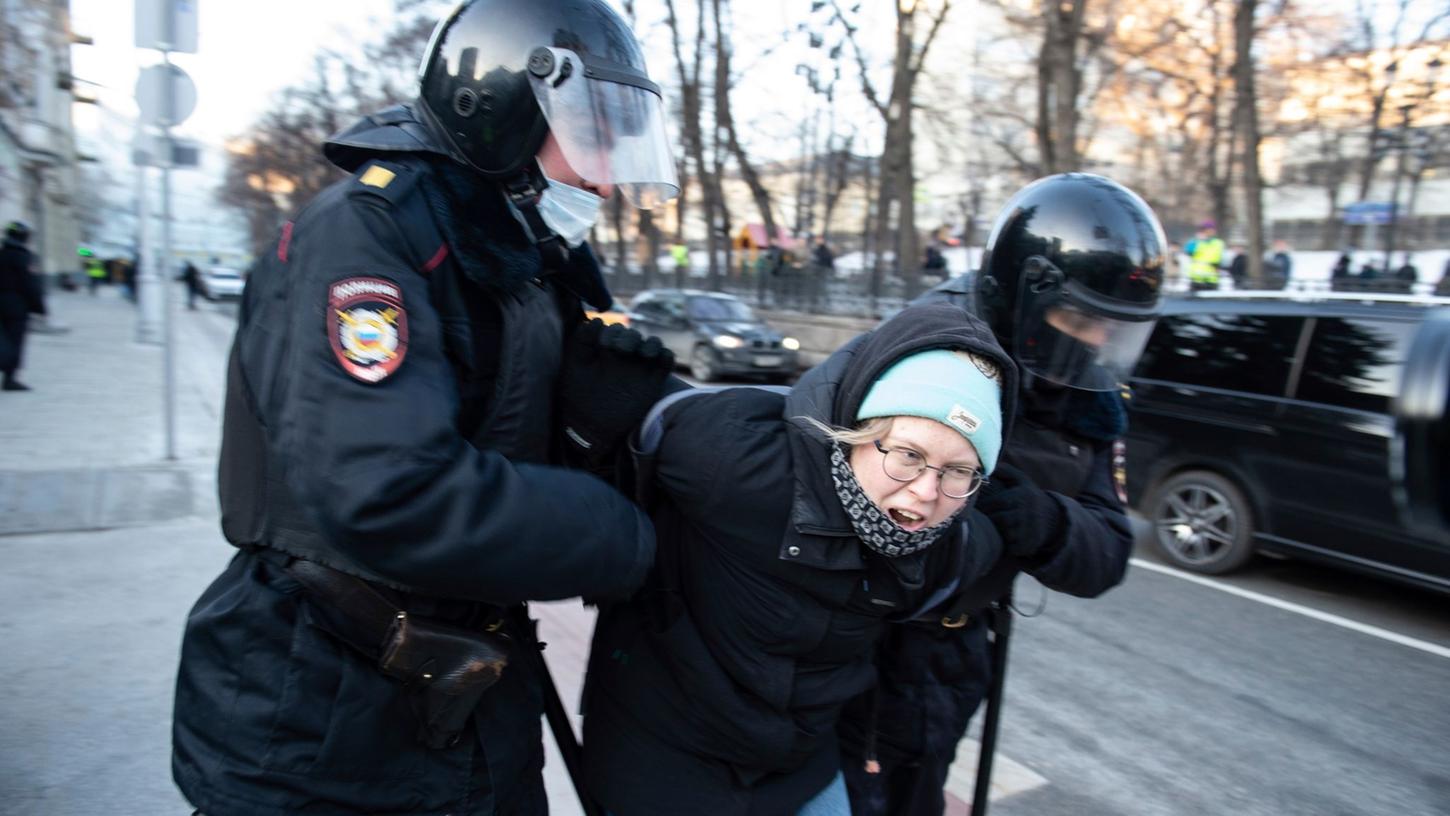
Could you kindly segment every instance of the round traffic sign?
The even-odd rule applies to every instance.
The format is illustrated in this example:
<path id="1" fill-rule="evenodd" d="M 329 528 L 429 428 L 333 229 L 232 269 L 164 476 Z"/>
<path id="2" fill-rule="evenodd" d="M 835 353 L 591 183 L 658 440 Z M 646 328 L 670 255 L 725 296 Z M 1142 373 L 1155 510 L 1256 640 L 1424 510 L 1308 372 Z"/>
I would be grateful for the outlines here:
<path id="1" fill-rule="evenodd" d="M 197 90 L 193 81 L 185 71 L 175 65 L 164 64 L 147 67 L 141 73 L 136 84 L 136 98 L 144 124 L 159 127 L 170 127 L 181 123 L 194 112 L 197 102 Z"/>

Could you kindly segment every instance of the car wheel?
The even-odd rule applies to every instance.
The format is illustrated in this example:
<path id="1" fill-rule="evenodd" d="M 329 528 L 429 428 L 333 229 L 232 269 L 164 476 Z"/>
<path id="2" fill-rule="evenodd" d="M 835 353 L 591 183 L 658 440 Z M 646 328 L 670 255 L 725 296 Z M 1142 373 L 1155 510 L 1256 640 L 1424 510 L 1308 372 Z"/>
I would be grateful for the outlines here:
<path id="1" fill-rule="evenodd" d="M 1222 574 L 1242 566 L 1253 554 L 1253 527 L 1248 503 L 1241 490 L 1225 478 L 1209 471 L 1188 471 L 1172 476 L 1156 488 L 1146 506 L 1153 529 L 1153 541 L 1158 551 L 1173 564 L 1194 572 L 1209 574 Z"/>
<path id="2" fill-rule="evenodd" d="M 690 364 L 691 375 L 704 384 L 712 381 L 717 377 L 718 361 L 716 353 L 708 347 L 702 345 L 695 347 L 691 355 Z"/>

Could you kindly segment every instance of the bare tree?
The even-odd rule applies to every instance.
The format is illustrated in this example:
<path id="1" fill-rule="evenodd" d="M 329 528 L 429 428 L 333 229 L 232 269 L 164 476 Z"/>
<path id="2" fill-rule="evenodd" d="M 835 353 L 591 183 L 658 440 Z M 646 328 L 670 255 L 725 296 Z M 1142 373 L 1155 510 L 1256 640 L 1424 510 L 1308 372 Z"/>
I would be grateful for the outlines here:
<path id="1" fill-rule="evenodd" d="M 680 88 L 681 131 L 685 151 L 679 163 L 681 188 L 677 204 L 678 228 L 676 240 L 683 243 L 685 229 L 691 165 L 700 182 L 703 218 L 705 222 L 709 277 L 712 287 L 718 287 L 719 280 L 718 237 L 715 227 L 720 197 L 720 186 L 706 162 L 701 118 L 703 113 L 702 72 L 707 22 L 706 0 L 698 0 L 696 11 L 696 26 L 693 41 L 693 50 L 687 58 L 683 49 L 683 28 L 673 0 L 666 0 L 667 18 Z"/>
<path id="2" fill-rule="evenodd" d="M 899 0 L 895 3 L 896 27 L 890 91 L 888 96 L 882 97 L 871 78 L 869 62 L 859 40 L 859 24 L 850 19 L 837 0 L 832 0 L 835 18 L 844 28 L 856 59 L 863 93 L 882 118 L 886 128 L 879 170 L 879 191 L 876 201 L 876 253 L 872 254 L 871 293 L 873 303 L 881 294 L 880 248 L 894 243 L 897 269 L 901 270 L 909 290 L 915 290 L 920 280 L 919 243 L 915 222 L 914 113 L 917 107 L 915 97 L 917 83 L 936 37 L 951 8 L 951 0 L 942 0 L 934 13 L 922 7 L 926 4 L 917 0 Z M 895 241 L 889 241 L 894 213 L 896 230 Z M 918 35 L 922 18 L 926 21 L 924 36 Z"/>
<path id="3" fill-rule="evenodd" d="M 733 47 L 722 9 L 728 12 L 728 0 L 711 0 L 712 13 L 716 36 L 716 64 L 715 105 L 717 126 L 749 189 L 763 222 L 767 241 L 773 243 L 781 237 L 776 222 L 770 193 L 740 142 L 731 105 L 731 91 L 733 84 L 731 69 Z"/>
<path id="4" fill-rule="evenodd" d="M 1079 100 L 1083 79 L 1078 50 L 1082 38 L 1087 0 L 1064 0 L 1064 2 L 1042 2 L 1042 13 L 1045 24 L 1038 61 L 1037 111 L 1036 132 L 1044 172 L 1049 174 L 1078 169 L 1080 164 L 1078 144 Z"/>
<path id="5" fill-rule="evenodd" d="M 1262 192 L 1259 158 L 1260 137 L 1255 86 L 1255 66 L 1252 52 L 1255 38 L 1255 11 L 1258 0 L 1238 0 L 1235 16 L 1235 39 L 1236 59 L 1234 67 L 1237 131 L 1239 135 L 1248 238 L 1247 276 L 1251 280 L 1257 281 L 1262 279 L 1263 256 L 1265 252 Z"/>

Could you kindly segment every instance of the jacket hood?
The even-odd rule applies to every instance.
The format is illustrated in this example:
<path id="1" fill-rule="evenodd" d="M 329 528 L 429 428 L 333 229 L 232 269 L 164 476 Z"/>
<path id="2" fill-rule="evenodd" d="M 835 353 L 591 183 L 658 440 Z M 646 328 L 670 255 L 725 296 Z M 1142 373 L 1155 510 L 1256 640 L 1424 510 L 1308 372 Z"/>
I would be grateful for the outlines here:
<path id="1" fill-rule="evenodd" d="M 828 441 L 821 432 L 799 418 L 813 419 L 837 428 L 850 428 L 870 386 L 895 362 L 911 354 L 937 348 L 966 350 L 994 361 L 1002 374 L 1002 418 L 1004 442 L 1009 436 L 1018 394 L 1017 368 L 995 339 L 988 325 L 959 306 L 939 302 L 910 306 L 872 331 L 856 337 L 801 377 L 786 399 L 785 409 L 796 479 L 791 521 L 798 531 L 829 531 L 849 534 L 851 524 L 835 495 L 830 473 Z"/>
<path id="2" fill-rule="evenodd" d="M 851 358 L 842 368 L 838 387 L 831 404 L 830 423 L 836 427 L 849 428 L 856 424 L 855 417 L 871 386 L 887 369 L 906 356 L 931 349 L 958 349 L 971 352 L 994 361 L 1003 375 L 1002 392 L 1003 438 L 1009 433 L 1008 420 L 1014 415 L 1017 390 L 1017 370 L 1007 353 L 1001 348 L 987 324 L 961 307 L 950 303 L 929 303 L 909 307 L 862 338 L 862 344 L 852 351 Z"/>
<path id="3" fill-rule="evenodd" d="M 352 174 L 367 161 L 381 154 L 398 153 L 433 154 L 457 161 L 458 157 L 450 149 L 445 141 L 437 136 L 428 118 L 418 113 L 412 104 L 399 104 L 367 116 L 327 140 L 322 147 L 324 155 L 330 162 Z"/>

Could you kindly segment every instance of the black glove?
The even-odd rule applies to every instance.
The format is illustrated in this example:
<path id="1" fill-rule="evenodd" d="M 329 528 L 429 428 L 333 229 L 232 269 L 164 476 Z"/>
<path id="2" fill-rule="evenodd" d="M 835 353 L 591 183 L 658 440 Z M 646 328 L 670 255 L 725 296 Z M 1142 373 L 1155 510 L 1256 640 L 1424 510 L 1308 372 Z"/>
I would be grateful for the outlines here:
<path id="1" fill-rule="evenodd" d="M 987 516 L 999 533 L 1009 554 L 1023 560 L 1036 563 L 1046 563 L 1061 549 L 1065 513 L 1059 502 L 1040 488 L 1022 471 L 1009 465 L 999 464 L 991 476 L 977 504 L 977 509 Z"/>
<path id="2" fill-rule="evenodd" d="M 645 339 L 638 331 L 616 324 L 607 325 L 595 318 L 574 328 L 567 338 L 558 383 L 557 418 L 562 431 L 565 460 L 598 473 L 609 471 L 614 455 L 663 393 L 665 383 L 674 366 L 674 355 L 655 338 Z"/>

